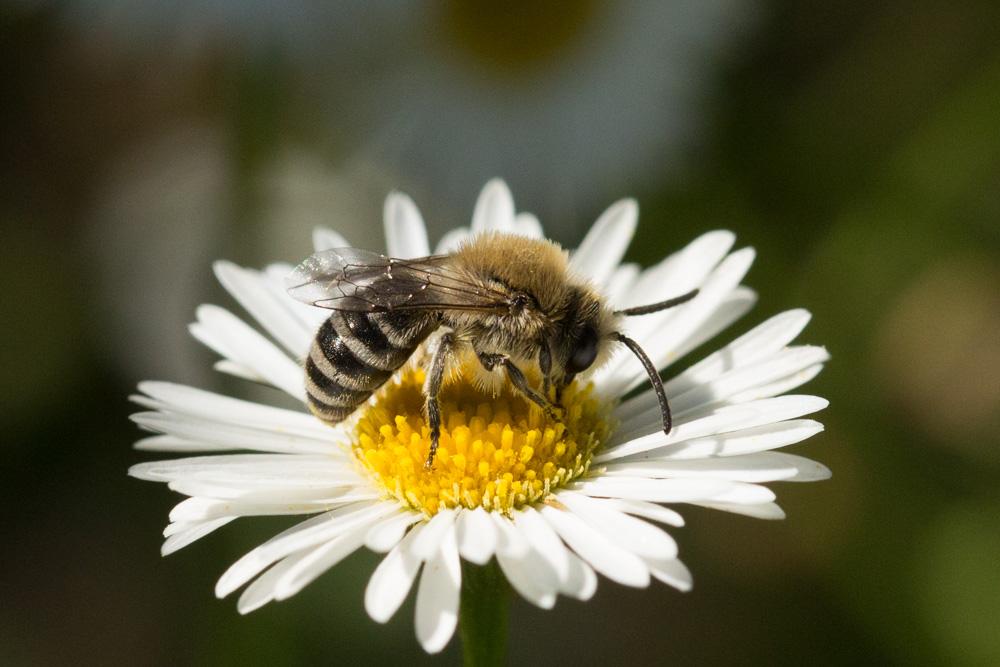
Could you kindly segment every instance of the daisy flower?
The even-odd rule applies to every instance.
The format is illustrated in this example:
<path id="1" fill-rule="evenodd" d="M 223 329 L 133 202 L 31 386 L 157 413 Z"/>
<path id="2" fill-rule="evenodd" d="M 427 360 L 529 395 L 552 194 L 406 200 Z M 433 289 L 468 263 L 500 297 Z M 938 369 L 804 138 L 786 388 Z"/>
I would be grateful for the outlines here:
<path id="1" fill-rule="evenodd" d="M 829 356 L 822 347 L 791 344 L 810 319 L 806 310 L 791 310 L 772 317 L 665 382 L 674 417 L 673 430 L 664 435 L 658 402 L 642 365 L 624 349 L 563 393 L 561 414 L 545 414 L 505 387 L 495 396 L 463 373 L 455 373 L 441 394 L 443 424 L 434 467 L 423 467 L 431 439 L 422 408 L 423 365 L 407 364 L 346 422 L 330 427 L 308 413 L 302 360 L 329 311 L 304 305 L 287 295 L 283 280 L 293 266 L 279 263 L 258 271 L 219 261 L 214 273 L 261 330 L 219 306 L 201 305 L 190 333 L 220 355 L 218 371 L 273 386 L 304 404 L 300 410 L 283 409 L 166 382 L 141 382 L 135 401 L 149 410 L 132 416 L 141 427 L 157 434 L 138 441 L 137 449 L 190 455 L 134 465 L 131 476 L 164 483 L 187 497 L 172 509 L 162 553 L 170 554 L 239 518 L 264 515 L 312 515 L 240 557 L 218 580 L 215 593 L 222 598 L 243 588 L 236 605 L 242 614 L 291 596 L 362 546 L 385 555 L 368 583 L 363 605 L 374 620 L 386 623 L 416 585 L 416 636 L 426 652 L 442 651 L 457 627 L 464 572 L 482 579 L 483 564 L 498 568 L 514 590 L 540 608 L 552 608 L 559 594 L 585 600 L 595 593 L 599 575 L 625 586 L 647 587 L 654 579 L 685 592 L 693 583 L 668 529 L 684 525 L 677 505 L 696 505 L 768 520 L 784 517 L 767 482 L 825 480 L 830 472 L 818 462 L 776 450 L 818 434 L 823 425 L 805 417 L 828 405 L 821 397 L 786 394 L 816 376 Z M 697 296 L 676 308 L 627 320 L 625 332 L 643 346 L 655 367 L 663 370 L 735 322 L 753 306 L 757 295 L 741 283 L 755 256 L 750 247 L 732 251 L 733 233 L 710 231 L 647 270 L 621 261 L 637 223 L 637 204 L 627 199 L 610 206 L 571 255 L 571 269 L 591 282 L 618 309 L 657 302 L 698 288 Z M 451 231 L 434 251 L 445 253 L 471 236 L 490 230 L 543 238 L 537 218 L 516 211 L 505 183 L 493 180 L 483 189 L 469 227 Z M 431 253 L 422 217 L 410 199 L 394 192 L 385 203 L 388 255 L 410 259 Z M 316 251 L 350 245 L 334 231 L 319 229 L 314 236 Z"/>

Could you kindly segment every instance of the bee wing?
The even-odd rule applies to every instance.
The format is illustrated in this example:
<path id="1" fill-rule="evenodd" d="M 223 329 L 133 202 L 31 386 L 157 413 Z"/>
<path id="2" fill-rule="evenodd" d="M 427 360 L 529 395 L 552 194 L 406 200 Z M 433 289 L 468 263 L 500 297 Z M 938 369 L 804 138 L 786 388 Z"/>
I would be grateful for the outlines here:
<path id="1" fill-rule="evenodd" d="M 424 309 L 495 310 L 508 308 L 510 294 L 478 284 L 453 267 L 448 255 L 408 259 L 391 258 L 374 252 L 353 248 L 336 248 L 317 253 L 302 262 L 285 280 L 289 295 L 307 304 L 334 310 L 383 312 L 406 309 Z"/>

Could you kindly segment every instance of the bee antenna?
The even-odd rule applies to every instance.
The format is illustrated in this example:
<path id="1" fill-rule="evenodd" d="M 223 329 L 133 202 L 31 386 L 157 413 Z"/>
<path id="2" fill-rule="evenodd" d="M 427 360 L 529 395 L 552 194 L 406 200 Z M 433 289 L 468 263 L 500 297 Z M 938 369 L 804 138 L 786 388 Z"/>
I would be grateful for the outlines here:
<path id="1" fill-rule="evenodd" d="M 624 309 L 615 311 L 616 315 L 634 316 L 650 314 L 671 308 L 689 301 L 698 295 L 699 289 L 696 288 L 683 295 L 652 304 Z"/>
<path id="2" fill-rule="evenodd" d="M 636 341 L 619 332 L 612 332 L 612 337 L 626 346 L 638 359 L 643 366 L 649 378 L 657 397 L 661 413 L 664 434 L 669 434 L 672 428 L 672 417 L 661 379 L 654 365 L 645 352 Z"/>

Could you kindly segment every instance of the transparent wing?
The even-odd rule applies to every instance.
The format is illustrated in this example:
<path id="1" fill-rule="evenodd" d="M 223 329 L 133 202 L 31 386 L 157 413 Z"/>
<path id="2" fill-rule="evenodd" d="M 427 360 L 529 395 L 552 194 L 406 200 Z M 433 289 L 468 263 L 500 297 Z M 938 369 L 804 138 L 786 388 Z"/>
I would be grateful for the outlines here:
<path id="1" fill-rule="evenodd" d="M 311 305 L 336 310 L 383 312 L 406 309 L 498 310 L 508 308 L 510 296 L 507 292 L 478 284 L 451 266 L 451 258 L 445 255 L 411 259 L 390 258 L 375 252 L 353 248 L 336 248 L 314 254 L 299 265 L 286 280 L 287 292 L 296 299 Z"/>

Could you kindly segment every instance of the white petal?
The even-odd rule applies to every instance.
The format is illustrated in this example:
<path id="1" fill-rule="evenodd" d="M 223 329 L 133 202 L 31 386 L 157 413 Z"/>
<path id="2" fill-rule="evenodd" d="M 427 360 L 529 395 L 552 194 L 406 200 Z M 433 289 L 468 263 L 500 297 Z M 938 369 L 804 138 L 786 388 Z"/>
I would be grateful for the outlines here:
<path id="1" fill-rule="evenodd" d="M 188 386 L 166 382 L 145 381 L 138 384 L 138 389 L 154 401 L 144 401 L 141 396 L 135 399 L 138 403 L 161 410 L 181 413 L 213 421 L 225 422 L 245 426 L 295 433 L 318 439 L 327 439 L 338 431 L 325 425 L 308 413 L 274 407 L 250 401 L 241 400 Z"/>
<path id="2" fill-rule="evenodd" d="M 394 515 L 371 527 L 365 537 L 365 545 L 374 552 L 385 553 L 394 548 L 403 538 L 407 528 L 411 525 L 425 518 L 422 514 L 411 511 L 401 510 L 399 514 Z"/>
<path id="3" fill-rule="evenodd" d="M 621 302 L 630 289 L 634 284 L 640 272 L 639 265 L 634 263 L 624 263 L 617 267 L 614 271 L 604 287 L 603 291 L 609 303 L 614 304 Z"/>
<path id="4" fill-rule="evenodd" d="M 251 369 L 236 362 L 226 359 L 221 359 L 212 364 L 213 370 L 242 379 L 263 384 L 268 382 Z"/>
<path id="5" fill-rule="evenodd" d="M 544 233 L 541 224 L 535 215 L 528 213 L 521 213 L 516 215 L 514 222 L 513 233 L 530 238 L 537 239 L 544 239 Z"/>
<path id="6" fill-rule="evenodd" d="M 829 468 L 822 464 L 807 458 L 795 455 L 783 453 L 775 453 L 776 456 L 780 455 L 797 467 L 797 474 L 782 481 L 795 482 L 804 482 L 823 481 L 832 477 L 832 473 Z"/>
<path id="7" fill-rule="evenodd" d="M 356 497 L 360 494 L 366 497 L 376 497 L 366 480 L 359 479 L 356 472 L 344 472 L 325 480 L 316 481 L 306 478 L 291 478 L 284 480 L 273 476 L 255 480 L 252 472 L 240 472 L 242 478 L 214 480 L 197 475 L 167 482 L 170 489 L 189 496 L 202 496 L 223 501 L 234 501 L 242 504 L 251 503 L 311 502 L 321 506 L 343 504 L 345 496 Z"/>
<path id="8" fill-rule="evenodd" d="M 710 436 L 736 429 L 758 416 L 758 411 L 751 407 L 737 406 L 732 408 L 721 409 L 710 415 L 689 421 L 678 419 L 669 434 L 658 431 L 622 442 L 621 439 L 629 436 L 615 434 L 611 439 L 612 446 L 605 449 L 593 459 L 595 463 L 601 463 L 696 438 Z"/>
<path id="9" fill-rule="evenodd" d="M 568 545 L 593 568 L 610 579 L 624 585 L 643 588 L 649 584 L 649 570 L 640 558 L 616 545 L 597 532 L 572 512 L 557 509 L 550 506 L 543 506 L 541 510 L 542 515 Z"/>
<path id="10" fill-rule="evenodd" d="M 234 512 L 229 507 L 238 507 L 244 510 L 240 514 L 274 514 L 274 508 L 279 514 L 296 513 L 290 511 L 292 507 L 302 509 L 307 513 L 328 509 L 346 502 L 345 497 L 356 499 L 360 495 L 366 498 L 378 497 L 367 484 L 358 479 L 355 472 L 352 479 L 319 483 L 284 484 L 279 480 L 249 480 L 225 483 L 188 478 L 169 482 L 167 487 L 176 492 L 191 496 L 201 496 L 212 500 L 214 506 L 212 514 L 230 515 Z"/>
<path id="11" fill-rule="evenodd" d="M 755 504 L 773 501 L 775 497 L 773 492 L 766 487 L 746 483 L 715 479 L 687 479 L 683 478 L 661 479 L 653 479 L 618 477 L 605 477 L 574 484 L 573 489 L 591 496 L 640 500 L 655 502 L 723 502 L 741 504 Z"/>
<path id="12" fill-rule="evenodd" d="M 291 311 L 291 306 L 295 303 L 287 294 L 279 298 L 268 286 L 268 278 L 258 272 L 244 269 L 228 261 L 217 261 L 213 266 L 217 278 L 226 289 L 260 325 L 292 355 L 303 355 L 308 351 L 314 332 L 304 325 Z"/>
<path id="13" fill-rule="evenodd" d="M 824 430 L 822 423 L 808 419 L 795 419 L 775 423 L 746 427 L 739 430 L 704 438 L 692 439 L 682 443 L 649 452 L 651 458 L 689 459 L 707 456 L 723 457 L 756 453 L 780 448 L 800 442 Z"/>
<path id="14" fill-rule="evenodd" d="M 471 234 L 469 229 L 463 227 L 450 230 L 443 235 L 435 249 L 435 254 L 448 254 L 454 251 L 469 238 Z"/>
<path id="15" fill-rule="evenodd" d="M 448 528 L 439 543 L 439 548 L 425 564 L 417 593 L 415 626 L 418 640 L 426 652 L 434 654 L 441 651 L 451 639 L 457 625 L 461 579 L 460 561 L 455 540 L 454 526 L 449 523 Z"/>
<path id="16" fill-rule="evenodd" d="M 281 480 L 291 485 L 301 481 L 317 480 L 321 482 L 347 471 L 354 473 L 354 479 L 361 481 L 350 462 L 326 456 L 271 454 L 228 454 L 224 455 L 202 456 L 147 462 L 134 465 L 128 470 L 131 476 L 144 480 L 166 482 L 182 479 L 194 479 L 241 482 L 263 479 Z"/>
<path id="17" fill-rule="evenodd" d="M 568 552 L 569 560 L 569 566 L 566 580 L 560 584 L 560 593 L 582 601 L 588 600 L 596 593 L 597 583 L 597 578 L 592 568 L 572 552 Z"/>
<path id="18" fill-rule="evenodd" d="M 740 285 L 729 292 L 707 319 L 682 342 L 678 346 L 666 361 L 665 365 L 670 365 L 690 352 L 713 338 L 749 312 L 758 301 L 758 296 L 755 291 L 745 286 Z"/>
<path id="19" fill-rule="evenodd" d="M 493 179 L 485 185 L 478 199 L 473 212 L 471 228 L 473 233 L 478 233 L 488 231 L 497 231 L 508 232 L 514 230 L 514 203 L 510 190 L 504 181 L 499 179 Z"/>
<path id="20" fill-rule="evenodd" d="M 196 521 L 192 522 L 184 521 L 172 522 L 165 527 L 162 533 L 164 537 L 168 537 L 172 535 L 200 525 L 202 522 Z"/>
<path id="21" fill-rule="evenodd" d="M 674 510 L 657 504 L 639 500 L 613 499 L 605 500 L 611 506 L 623 512 L 675 527 L 682 527 L 685 523 L 682 516 Z"/>
<path id="22" fill-rule="evenodd" d="M 727 231 L 715 231 L 702 235 L 686 247 L 640 275 L 623 299 L 623 306 L 645 305 L 684 294 L 697 287 L 701 290 L 695 300 L 659 313 L 627 319 L 627 333 L 647 349 L 658 368 L 674 361 L 688 340 L 695 338 L 702 327 L 693 327 L 692 313 L 709 312 L 704 325 L 715 318 L 715 313 L 732 302 L 725 286 L 733 284 L 733 262 L 744 263 L 743 259 L 732 260 L 728 258 L 716 269 L 733 243 L 734 235 Z M 642 368 L 630 353 L 620 348 L 609 362 L 595 374 L 594 380 L 602 393 L 618 396 L 624 393 L 622 387 L 642 381 Z M 662 339 L 663 332 L 671 332 L 672 337 L 669 342 Z"/>
<path id="23" fill-rule="evenodd" d="M 619 511 L 606 502 L 566 491 L 558 493 L 556 497 L 589 525 L 597 530 L 616 545 L 642 557 L 666 559 L 676 557 L 678 550 L 674 539 L 658 527 Z"/>
<path id="24" fill-rule="evenodd" d="M 747 516 L 755 518 L 771 520 L 780 520 L 785 518 L 785 513 L 778 505 L 772 502 L 767 503 L 753 504 L 717 503 L 699 502 L 694 504 L 709 508 Z"/>
<path id="25" fill-rule="evenodd" d="M 703 234 L 689 243 L 686 247 L 664 259 L 656 265 L 642 272 L 632 289 L 624 297 L 620 307 L 632 307 L 661 301 L 673 295 L 679 295 L 699 286 L 712 270 L 728 253 L 735 241 L 735 234 L 726 230 L 715 230 Z"/>
<path id="26" fill-rule="evenodd" d="M 325 441 L 315 438 L 256 427 L 244 427 L 171 413 L 155 412 L 145 412 L 131 415 L 130 419 L 146 429 L 167 434 L 184 440 L 211 444 L 220 449 L 246 449 L 269 452 L 296 454 L 325 454 L 337 456 L 342 454 L 341 445 L 333 438 L 338 432 L 331 428 L 331 439 Z"/>
<path id="27" fill-rule="evenodd" d="M 411 588 L 422 561 L 413 554 L 411 548 L 413 540 L 418 536 L 426 524 L 418 524 L 390 552 L 381 562 L 370 579 L 365 592 L 365 608 L 372 619 L 380 623 L 385 623 L 391 618 L 402 604 Z"/>
<path id="28" fill-rule="evenodd" d="M 197 338 L 212 347 L 232 361 L 248 368 L 271 384 L 299 400 L 305 401 L 304 374 L 301 368 L 273 344 L 241 320 L 222 308 L 210 305 L 202 305 L 197 310 L 198 322 L 191 325 L 191 332 Z M 217 349 L 213 342 L 223 347 Z"/>
<path id="29" fill-rule="evenodd" d="M 390 503 L 360 502 L 331 511 L 302 522 L 282 532 L 246 554 L 230 567 L 220 578 L 216 586 L 216 597 L 224 597 L 247 582 L 276 561 L 288 555 L 324 542 L 360 524 L 367 525 L 368 521 L 392 511 L 396 508 Z"/>
<path id="30" fill-rule="evenodd" d="M 529 551 L 530 546 L 524 534 L 514 526 L 511 520 L 494 512 L 487 513 L 497 529 L 497 540 L 496 553 L 502 553 L 511 558 L 524 558 Z"/>
<path id="31" fill-rule="evenodd" d="M 182 522 L 187 527 L 166 536 L 166 540 L 161 548 L 161 555 L 166 556 L 198 540 L 235 519 L 237 517 L 223 517 L 205 521 L 193 522 Z"/>
<path id="32" fill-rule="evenodd" d="M 659 413 L 642 415 L 629 420 L 628 430 L 616 434 L 610 439 L 616 453 L 609 458 L 618 458 L 626 451 L 646 451 L 698 437 L 702 437 L 771 425 L 798 416 L 825 408 L 828 404 L 827 400 L 817 397 L 792 395 L 759 399 L 740 404 L 728 405 L 707 405 L 688 411 L 675 420 L 675 428 L 668 437 L 662 434 Z M 618 443 L 625 443 L 620 451 L 617 447 Z"/>
<path id="33" fill-rule="evenodd" d="M 645 559 L 645 562 L 654 578 L 683 592 L 691 591 L 693 583 L 693 578 L 690 571 L 680 560 L 674 559 Z"/>
<path id="34" fill-rule="evenodd" d="M 824 466 L 805 458 L 777 452 L 762 451 L 757 453 L 716 458 L 696 458 L 684 460 L 661 459 L 622 462 L 608 465 L 603 474 L 610 477 L 619 476 L 660 478 L 681 477 L 695 478 L 704 477 L 758 483 L 783 480 L 801 479 L 811 481 L 825 479 L 829 472 Z"/>
<path id="35" fill-rule="evenodd" d="M 374 491 L 359 492 L 349 489 L 337 497 L 318 500 L 288 500 L 287 495 L 276 493 L 267 498 L 261 495 L 245 500 L 237 498 L 218 499 L 209 497 L 192 497 L 178 503 L 170 512 L 170 521 L 201 521 L 228 516 L 273 516 L 318 513 L 361 501 L 373 500 L 379 497 Z"/>
<path id="36" fill-rule="evenodd" d="M 524 536 L 529 545 L 543 558 L 547 560 L 555 572 L 560 582 L 567 583 L 570 573 L 570 553 L 563 544 L 556 533 L 532 506 L 527 506 L 514 514 L 514 525 Z"/>
<path id="37" fill-rule="evenodd" d="M 615 416 L 622 425 L 618 432 L 638 431 L 651 425 L 656 429 L 660 422 L 659 407 L 655 394 L 650 390 L 622 403 L 615 411 Z M 797 417 L 819 411 L 829 405 L 829 401 L 815 396 L 798 395 L 774 398 L 769 401 L 762 401 L 752 404 L 763 412 L 772 410 L 776 406 L 784 405 L 786 400 L 804 403 L 803 410 L 770 420 L 775 421 Z M 719 377 L 725 371 L 733 370 L 733 366 L 727 365 L 709 377 L 705 377 L 698 381 L 690 383 L 682 379 L 689 373 L 690 369 L 662 386 L 669 396 L 677 396 L 705 382 L 709 382 Z M 685 420 L 677 418 L 678 423 Z"/>
<path id="38" fill-rule="evenodd" d="M 237 609 L 239 613 L 246 614 L 259 608 L 275 599 L 275 586 L 282 576 L 300 560 L 309 554 L 311 550 L 306 550 L 287 557 L 277 563 L 254 580 L 240 596 L 237 603 Z"/>
<path id="39" fill-rule="evenodd" d="M 140 439 L 134 445 L 135 450 L 148 451 L 183 453 L 213 451 L 230 448 L 226 447 L 221 447 L 216 445 L 191 441 L 167 435 L 158 435 Z"/>
<path id="40" fill-rule="evenodd" d="M 712 381 L 728 370 L 744 366 L 777 353 L 792 342 L 807 325 L 811 317 L 808 311 L 801 309 L 796 309 L 783 312 L 770 318 L 699 362 L 671 381 L 666 385 L 672 395 L 680 394 L 694 387 Z"/>
<path id="41" fill-rule="evenodd" d="M 311 333 L 315 332 L 318 328 L 331 315 L 329 310 L 309 305 L 291 297 L 288 293 L 286 285 L 288 277 L 293 271 L 295 267 L 290 264 L 278 262 L 268 265 L 264 270 L 263 274 L 264 278 L 263 283 L 288 309 L 289 313 L 297 320 L 302 328 Z M 292 356 L 298 357 L 307 355 L 307 348 Z"/>
<path id="42" fill-rule="evenodd" d="M 755 385 L 743 391 L 735 393 L 726 399 L 730 403 L 738 403 L 776 396 L 792 390 L 810 381 L 820 373 L 824 365 L 820 362 L 794 373 L 769 383 Z"/>
<path id="43" fill-rule="evenodd" d="M 402 193 L 394 192 L 387 197 L 384 207 L 384 221 L 388 256 L 407 259 L 430 256 L 429 244 L 424 222 L 417 207 L 410 197 Z"/>
<path id="44" fill-rule="evenodd" d="M 610 207 L 601 215 L 587 234 L 579 247 L 571 256 L 570 267 L 580 275 L 588 278 L 598 285 L 602 285 L 609 279 L 621 260 L 635 231 L 638 217 L 638 206 L 633 199 L 625 199 L 617 202 Z"/>
<path id="45" fill-rule="evenodd" d="M 320 252 L 331 249 L 351 247 L 351 244 L 340 234 L 328 228 L 322 227 L 316 227 L 313 232 L 313 244 L 315 252 Z"/>
<path id="46" fill-rule="evenodd" d="M 528 601 L 543 609 L 551 609 L 555 603 L 559 582 L 554 570 L 531 549 L 523 558 L 512 558 L 497 552 L 497 561 L 505 576 L 515 591 Z"/>
<path id="47" fill-rule="evenodd" d="M 693 439 L 645 452 L 639 459 L 656 460 L 668 459 L 679 460 L 688 460 L 709 457 L 724 457 L 762 452 L 783 447 L 800 442 L 822 431 L 824 425 L 813 420 L 804 419 L 781 422 Z"/>
<path id="48" fill-rule="evenodd" d="M 495 552 L 497 540 L 497 529 L 485 510 L 481 506 L 471 510 L 462 510 L 459 514 L 456 527 L 457 540 L 459 552 L 464 559 L 479 565 L 484 565 L 488 562 Z"/>
<path id="49" fill-rule="evenodd" d="M 361 547 L 370 524 L 363 524 L 342 534 L 317 548 L 310 551 L 308 555 L 300 559 L 281 576 L 275 585 L 274 596 L 276 600 L 284 600 L 296 594 L 319 576 Z"/>
<path id="50" fill-rule="evenodd" d="M 670 399 L 672 408 L 679 414 L 702 406 L 716 404 L 728 400 L 732 402 L 739 393 L 786 378 L 827 360 L 829 356 L 825 348 L 813 346 L 794 346 L 785 349 L 761 360 L 727 372 L 709 382 L 700 385 Z"/>
<path id="51" fill-rule="evenodd" d="M 686 303 L 658 314 L 629 320 L 626 330 L 646 351 L 656 368 L 662 368 L 675 359 L 678 351 L 687 339 L 694 335 L 726 301 L 727 297 L 739 284 L 753 262 L 755 255 L 752 248 L 744 248 L 727 256 L 703 283 L 697 296 Z M 619 354 L 619 365 L 611 365 L 595 376 L 595 383 L 600 383 L 601 391 L 614 395 L 621 395 L 648 379 L 643 367 L 633 355 Z"/>
<path id="52" fill-rule="evenodd" d="M 442 509 L 431 518 L 420 535 L 414 542 L 411 548 L 414 555 L 422 560 L 426 560 L 439 551 L 441 539 L 452 530 L 456 515 L 454 510 Z"/>

